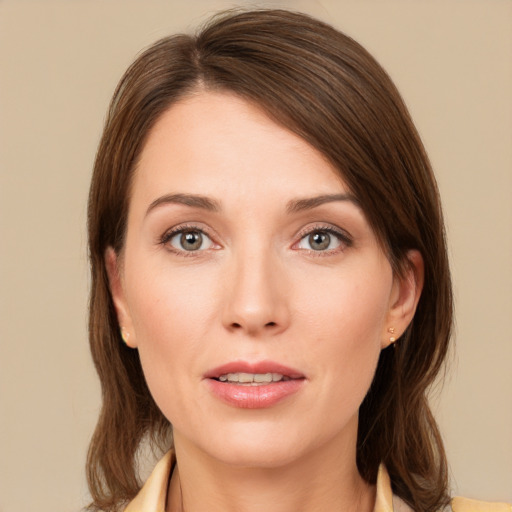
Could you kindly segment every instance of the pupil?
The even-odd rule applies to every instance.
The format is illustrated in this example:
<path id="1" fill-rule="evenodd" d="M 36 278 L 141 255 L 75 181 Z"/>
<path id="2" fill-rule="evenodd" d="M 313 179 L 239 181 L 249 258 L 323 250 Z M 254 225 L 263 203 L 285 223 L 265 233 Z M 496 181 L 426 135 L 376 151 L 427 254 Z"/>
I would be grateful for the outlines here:
<path id="1" fill-rule="evenodd" d="M 181 235 L 181 244 L 184 249 L 189 250 L 196 250 L 200 248 L 202 244 L 202 235 L 198 232 L 193 231 L 191 232 L 186 232 Z"/>
<path id="2" fill-rule="evenodd" d="M 309 238 L 311 247 L 315 250 L 322 250 L 328 248 L 330 241 L 330 237 L 328 233 L 322 232 L 317 232 L 312 234 L 311 234 Z"/>

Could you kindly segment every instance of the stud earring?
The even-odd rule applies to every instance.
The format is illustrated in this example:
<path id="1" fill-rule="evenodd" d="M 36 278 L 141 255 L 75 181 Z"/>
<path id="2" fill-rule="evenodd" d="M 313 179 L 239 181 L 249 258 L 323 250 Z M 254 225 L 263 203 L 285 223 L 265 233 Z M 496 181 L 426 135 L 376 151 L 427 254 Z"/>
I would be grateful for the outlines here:
<path id="1" fill-rule="evenodd" d="M 395 333 L 395 328 L 393 327 L 389 327 L 388 329 L 388 333 L 393 334 Z M 393 336 L 389 337 L 389 343 L 394 343 L 396 340 L 397 339 Z"/>
<path id="2" fill-rule="evenodd" d="M 120 330 L 121 337 L 125 345 L 128 345 L 129 333 L 125 332 L 125 331 L 122 327 Z"/>

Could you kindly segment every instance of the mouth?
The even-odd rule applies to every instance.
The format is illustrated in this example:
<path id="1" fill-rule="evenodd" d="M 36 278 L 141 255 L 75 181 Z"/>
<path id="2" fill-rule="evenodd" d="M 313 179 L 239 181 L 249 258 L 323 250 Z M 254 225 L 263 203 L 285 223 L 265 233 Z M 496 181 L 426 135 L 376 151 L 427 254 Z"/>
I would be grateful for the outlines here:
<path id="1" fill-rule="evenodd" d="M 275 382 L 289 381 L 295 379 L 304 379 L 305 375 L 300 371 L 273 361 L 248 362 L 244 361 L 233 361 L 215 368 L 206 373 L 204 377 L 222 382 L 245 385 L 260 384 L 269 384 Z"/>
<path id="2" fill-rule="evenodd" d="M 306 380 L 305 375 L 296 370 L 274 362 L 266 361 L 255 363 L 251 363 L 240 361 L 235 361 L 211 370 L 205 376 L 208 386 L 214 396 L 229 405 L 240 408 L 253 409 L 258 409 L 270 407 L 299 391 Z"/>
<path id="3" fill-rule="evenodd" d="M 239 372 L 237 373 L 229 373 L 221 375 L 215 380 L 222 382 L 227 382 L 231 384 L 235 384 L 245 386 L 257 386 L 266 385 L 275 382 L 283 382 L 291 380 L 291 377 L 277 373 L 251 373 Z"/>

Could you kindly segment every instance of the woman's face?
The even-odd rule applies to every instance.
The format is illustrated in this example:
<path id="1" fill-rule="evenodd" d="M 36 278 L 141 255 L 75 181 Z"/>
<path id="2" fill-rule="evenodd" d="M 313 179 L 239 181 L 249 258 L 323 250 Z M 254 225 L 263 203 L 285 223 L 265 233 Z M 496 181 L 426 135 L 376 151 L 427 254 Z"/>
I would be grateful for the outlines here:
<path id="1" fill-rule="evenodd" d="M 135 173 L 129 209 L 126 244 L 120 261 L 110 249 L 106 257 L 117 315 L 130 345 L 138 350 L 148 386 L 158 406 L 174 426 L 175 442 L 212 458 L 237 465 L 277 466 L 310 454 L 322 447 L 355 450 L 358 409 L 370 385 L 381 349 L 402 333 L 413 315 L 418 293 L 414 276 L 397 281 L 356 199 L 323 156 L 302 139 L 270 120 L 260 109 L 229 93 L 198 92 L 170 107 L 151 131 Z"/>

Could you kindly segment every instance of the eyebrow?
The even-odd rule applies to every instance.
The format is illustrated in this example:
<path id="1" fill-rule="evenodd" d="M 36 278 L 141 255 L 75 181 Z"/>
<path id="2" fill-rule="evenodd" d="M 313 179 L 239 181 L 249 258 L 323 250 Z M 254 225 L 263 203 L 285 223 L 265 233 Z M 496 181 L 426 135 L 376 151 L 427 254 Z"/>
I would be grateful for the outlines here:
<path id="1" fill-rule="evenodd" d="M 220 211 L 220 204 L 215 200 L 205 196 L 181 193 L 177 193 L 175 194 L 170 194 L 159 197 L 150 204 L 146 212 L 146 216 L 153 210 L 162 205 L 171 204 L 179 204 L 191 207 L 203 209 L 209 211 L 216 212 Z"/>
<path id="2" fill-rule="evenodd" d="M 346 201 L 351 202 L 360 208 L 360 204 L 356 197 L 350 194 L 327 194 L 308 198 L 300 199 L 289 201 L 286 208 L 287 213 L 295 213 L 315 208 L 327 203 L 341 201 Z"/>
<path id="3" fill-rule="evenodd" d="M 146 216 L 153 210 L 163 205 L 170 204 L 179 204 L 195 208 L 198 208 L 213 212 L 218 212 L 222 210 L 219 202 L 206 196 L 182 193 L 176 193 L 162 196 L 153 201 L 149 206 L 146 212 Z M 309 198 L 292 200 L 287 203 L 286 210 L 289 214 L 303 211 L 313 209 L 327 203 L 341 201 L 349 201 L 360 207 L 359 201 L 352 194 L 326 194 Z"/>

